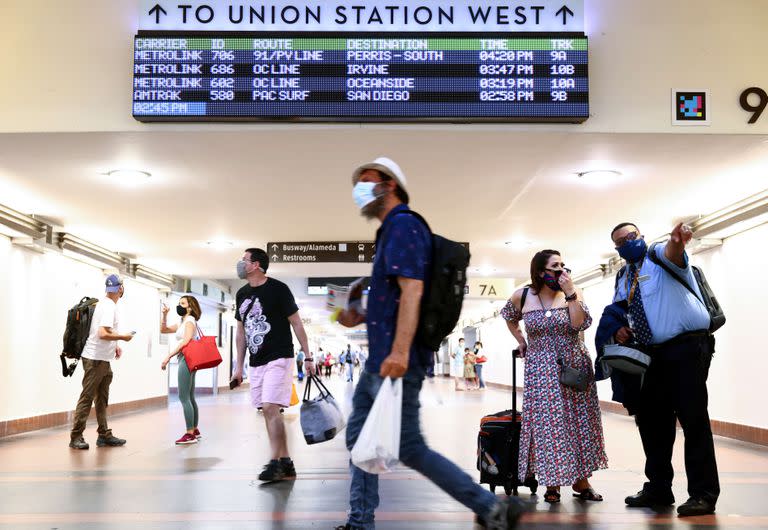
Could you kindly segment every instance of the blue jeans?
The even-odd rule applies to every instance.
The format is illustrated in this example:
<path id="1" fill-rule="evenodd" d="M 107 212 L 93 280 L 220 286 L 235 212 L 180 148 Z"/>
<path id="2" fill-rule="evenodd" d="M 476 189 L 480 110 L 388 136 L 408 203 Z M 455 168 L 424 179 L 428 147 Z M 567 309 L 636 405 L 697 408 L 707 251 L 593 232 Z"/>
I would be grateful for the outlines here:
<path id="1" fill-rule="evenodd" d="M 479 388 L 485 388 L 486 386 L 482 376 L 483 368 L 483 364 L 481 363 L 477 363 L 479 364 L 475 364 L 475 371 L 478 378 L 479 386 Z"/>
<path id="2" fill-rule="evenodd" d="M 497 502 L 495 495 L 479 486 L 470 476 L 444 457 L 428 448 L 420 432 L 419 415 L 419 395 L 425 374 L 412 367 L 403 379 L 403 398 L 400 455 L 401 462 L 425 476 L 455 499 L 482 517 L 488 516 Z M 349 525 L 367 530 L 375 529 L 374 513 L 379 504 L 378 485 L 378 475 L 367 473 L 350 463 L 351 475 Z M 353 447 L 368 415 L 383 380 L 378 374 L 362 371 L 353 398 L 353 409 L 348 422 L 346 433 L 346 442 L 349 450 Z"/>

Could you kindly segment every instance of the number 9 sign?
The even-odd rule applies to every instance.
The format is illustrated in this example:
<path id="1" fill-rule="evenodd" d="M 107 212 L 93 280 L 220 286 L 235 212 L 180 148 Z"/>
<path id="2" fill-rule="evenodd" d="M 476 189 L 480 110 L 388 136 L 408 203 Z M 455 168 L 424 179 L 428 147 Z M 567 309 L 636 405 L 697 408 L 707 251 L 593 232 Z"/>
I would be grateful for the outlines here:
<path id="1" fill-rule="evenodd" d="M 750 87 L 743 91 L 740 96 L 740 102 L 742 109 L 753 114 L 747 123 L 752 124 L 757 122 L 761 115 L 768 105 L 768 93 L 763 89 L 759 87 Z M 752 105 L 750 102 L 750 96 L 756 95 L 758 99 L 757 105 Z"/>

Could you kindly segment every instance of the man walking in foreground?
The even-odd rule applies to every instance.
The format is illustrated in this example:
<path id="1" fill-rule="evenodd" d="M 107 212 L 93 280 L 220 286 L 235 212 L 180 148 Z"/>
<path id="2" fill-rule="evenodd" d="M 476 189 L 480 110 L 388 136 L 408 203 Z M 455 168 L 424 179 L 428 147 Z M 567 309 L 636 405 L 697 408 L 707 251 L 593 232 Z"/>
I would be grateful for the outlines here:
<path id="1" fill-rule="evenodd" d="M 353 197 L 363 217 L 380 220 L 366 317 L 352 310 L 341 312 L 338 321 L 349 328 L 367 322 L 369 356 L 353 396 L 353 408 L 347 427 L 347 447 L 351 450 L 357 439 L 384 378 L 403 378 L 402 418 L 400 456 L 402 463 L 423 474 L 455 499 L 474 511 L 486 528 L 497 530 L 513 528 L 524 510 L 522 502 L 513 497 L 502 500 L 480 486 L 454 464 L 427 446 L 420 432 L 419 417 L 419 395 L 433 352 L 414 339 L 418 327 L 421 299 L 429 279 L 433 242 L 429 230 L 417 217 L 409 214 L 406 179 L 398 164 L 387 158 L 380 158 L 356 169 L 353 174 Z M 374 513 L 379 503 L 378 476 L 351 465 L 350 509 L 347 524 L 337 530 L 375 529 Z"/>

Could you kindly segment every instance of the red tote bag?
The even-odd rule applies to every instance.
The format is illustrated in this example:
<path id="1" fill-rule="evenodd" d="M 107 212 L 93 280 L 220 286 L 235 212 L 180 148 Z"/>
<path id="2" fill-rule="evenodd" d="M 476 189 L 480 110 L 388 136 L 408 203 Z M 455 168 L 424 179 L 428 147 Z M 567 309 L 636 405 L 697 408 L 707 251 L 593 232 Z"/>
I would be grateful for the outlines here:
<path id="1" fill-rule="evenodd" d="M 222 359 L 216 344 L 215 337 L 211 336 L 204 336 L 199 327 L 197 327 L 199 339 L 190 341 L 182 350 L 188 369 L 192 372 L 202 369 L 211 368 L 216 366 L 222 362 Z"/>

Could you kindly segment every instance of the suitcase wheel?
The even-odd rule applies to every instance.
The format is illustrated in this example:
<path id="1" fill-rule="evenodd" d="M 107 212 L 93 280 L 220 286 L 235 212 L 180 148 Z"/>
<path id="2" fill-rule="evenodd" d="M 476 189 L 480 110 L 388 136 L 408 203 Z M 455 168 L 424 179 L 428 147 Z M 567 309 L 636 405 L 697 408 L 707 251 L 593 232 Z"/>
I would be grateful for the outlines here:
<path id="1" fill-rule="evenodd" d="M 532 495 L 535 495 L 537 491 L 538 487 L 538 481 L 534 478 L 530 478 L 525 481 L 524 486 L 528 486 L 530 490 Z"/>

